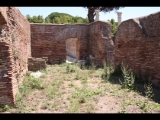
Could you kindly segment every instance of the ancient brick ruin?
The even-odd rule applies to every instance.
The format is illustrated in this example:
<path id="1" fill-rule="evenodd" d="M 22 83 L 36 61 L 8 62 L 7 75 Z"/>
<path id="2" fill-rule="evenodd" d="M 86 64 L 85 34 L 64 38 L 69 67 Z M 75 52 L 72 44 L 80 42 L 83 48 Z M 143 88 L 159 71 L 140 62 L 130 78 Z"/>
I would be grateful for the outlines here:
<path id="1" fill-rule="evenodd" d="M 18 86 L 22 81 L 26 72 L 29 70 L 37 70 L 40 68 L 46 68 L 46 63 L 53 64 L 63 62 L 70 56 L 78 60 L 87 60 L 91 61 L 97 66 L 102 66 L 104 60 L 109 61 L 116 66 L 123 62 L 130 67 L 133 71 L 138 73 L 145 77 L 147 75 L 147 77 L 151 78 L 152 82 L 158 86 L 160 85 L 160 75 L 159 71 L 160 61 L 160 32 L 160 12 L 152 14 L 148 16 L 143 17 L 134 19 L 130 19 L 121 23 L 119 26 L 117 33 L 114 40 L 112 39 L 111 32 L 111 24 L 106 21 L 98 21 L 88 24 L 69 24 L 65 25 L 49 24 L 30 24 L 24 16 L 20 12 L 17 8 L 13 7 L 0 7 L 0 104 L 4 104 L 15 105 L 15 96 L 18 90 Z"/>
<path id="2" fill-rule="evenodd" d="M 37 58 L 44 57 L 48 57 L 48 63 L 54 64 L 57 63 L 63 62 L 67 59 L 66 58 L 67 55 L 81 60 L 86 59 L 90 55 L 94 57 L 94 63 L 97 65 L 102 66 L 104 58 L 105 59 L 107 59 L 107 57 L 111 59 L 112 57 L 110 53 L 113 52 L 114 47 L 113 46 L 113 42 L 111 36 L 111 26 L 109 22 L 106 22 L 98 21 L 93 23 L 89 24 L 59 25 L 49 24 L 31 24 L 31 51 L 32 57 L 39 57 Z"/>
<path id="3" fill-rule="evenodd" d="M 20 12 L 17 8 L 13 7 L 0 7 L 0 104 L 8 104 L 13 105 L 15 102 L 15 96 L 17 92 L 19 83 L 22 82 L 24 76 L 28 68 L 27 61 L 28 63 L 28 58 L 31 54 L 30 35 L 30 25 L 28 21 Z"/>
<path id="4" fill-rule="evenodd" d="M 115 49 L 114 47 L 115 53 L 115 65 L 117 65 L 123 62 L 127 65 L 135 72 L 141 75 L 145 78 L 143 79 L 149 78 L 154 84 L 155 85 L 160 87 L 160 38 L 160 12 L 156 12 L 158 13 L 150 14 L 150 15 L 134 19 L 130 19 L 121 23 L 118 29 L 117 33 L 115 37 Z"/>

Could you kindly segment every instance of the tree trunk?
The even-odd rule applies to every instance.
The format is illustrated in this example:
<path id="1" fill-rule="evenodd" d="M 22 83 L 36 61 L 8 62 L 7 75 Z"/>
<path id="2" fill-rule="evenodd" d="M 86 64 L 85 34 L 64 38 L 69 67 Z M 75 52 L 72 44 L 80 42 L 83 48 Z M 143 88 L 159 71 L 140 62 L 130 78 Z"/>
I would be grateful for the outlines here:
<path id="1" fill-rule="evenodd" d="M 94 22 L 94 18 L 95 14 L 94 13 L 94 9 L 89 9 L 88 7 L 88 17 L 89 23 Z"/>

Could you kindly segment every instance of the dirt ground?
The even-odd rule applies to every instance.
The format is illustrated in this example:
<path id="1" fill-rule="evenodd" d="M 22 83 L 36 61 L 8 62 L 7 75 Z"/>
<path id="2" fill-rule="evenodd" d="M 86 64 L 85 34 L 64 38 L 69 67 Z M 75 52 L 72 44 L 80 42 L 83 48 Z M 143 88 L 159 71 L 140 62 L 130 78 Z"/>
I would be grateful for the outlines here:
<path id="1" fill-rule="evenodd" d="M 144 94 L 145 91 L 123 89 L 120 84 L 115 84 L 111 82 L 103 80 L 101 77 L 103 73 L 103 69 L 92 70 L 82 69 L 76 66 L 72 65 L 67 69 L 67 64 L 62 64 L 60 65 L 48 65 L 47 69 L 40 71 L 44 74 L 39 78 L 35 78 L 31 77 L 29 73 L 28 77 L 26 77 L 26 81 L 32 81 L 29 79 L 33 78 L 32 85 L 42 86 L 38 88 L 30 88 L 31 84 L 25 83 L 30 87 L 22 87 L 26 85 L 20 85 L 20 91 L 17 95 L 17 102 L 15 107 L 9 108 L 5 111 L 1 107 L 2 113 L 160 113 L 160 100 L 158 97 L 154 97 L 151 99 L 146 98 Z M 156 88 L 151 94 L 155 94 L 153 95 L 156 96 L 160 93 Z M 139 87 L 143 87 L 143 85 L 136 85 Z M 35 81 L 38 80 L 39 82 Z M 34 80 L 34 85 L 33 83 Z"/>

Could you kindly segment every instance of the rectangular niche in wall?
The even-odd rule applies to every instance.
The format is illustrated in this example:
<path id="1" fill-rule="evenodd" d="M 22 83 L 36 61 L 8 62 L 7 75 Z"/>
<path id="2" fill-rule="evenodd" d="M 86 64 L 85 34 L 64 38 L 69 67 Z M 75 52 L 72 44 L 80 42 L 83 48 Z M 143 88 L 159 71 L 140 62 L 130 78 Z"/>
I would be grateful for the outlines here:
<path id="1" fill-rule="evenodd" d="M 66 40 L 66 60 L 72 62 L 76 62 L 79 58 L 79 51 L 78 42 L 78 38 L 70 38 Z"/>

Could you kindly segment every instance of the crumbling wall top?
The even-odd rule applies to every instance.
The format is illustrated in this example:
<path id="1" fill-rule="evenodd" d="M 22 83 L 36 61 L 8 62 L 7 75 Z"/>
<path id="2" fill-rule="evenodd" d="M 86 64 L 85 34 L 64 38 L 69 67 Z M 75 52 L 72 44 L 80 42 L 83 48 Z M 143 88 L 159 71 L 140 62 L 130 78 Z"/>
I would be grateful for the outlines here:
<path id="1" fill-rule="evenodd" d="M 7 22 L 7 8 L 9 7 L 0 7 L 0 25 L 6 24 Z"/>

